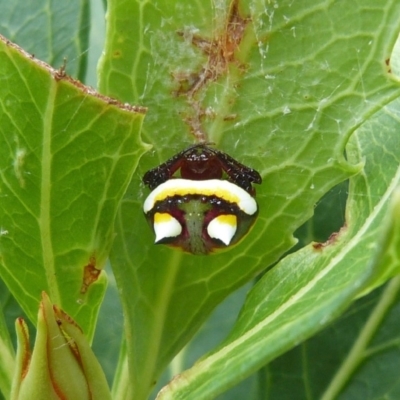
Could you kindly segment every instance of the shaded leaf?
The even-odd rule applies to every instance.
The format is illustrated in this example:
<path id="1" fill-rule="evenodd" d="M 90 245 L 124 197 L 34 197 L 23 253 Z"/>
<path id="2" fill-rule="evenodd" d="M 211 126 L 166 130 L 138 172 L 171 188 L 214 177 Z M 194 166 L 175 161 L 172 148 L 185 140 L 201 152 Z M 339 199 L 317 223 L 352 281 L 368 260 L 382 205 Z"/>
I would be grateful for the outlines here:
<path id="1" fill-rule="evenodd" d="M 264 372 L 265 378 L 270 384 L 267 389 L 271 398 L 290 399 L 295 395 L 297 399 L 305 399 L 310 397 L 321 398 L 324 391 L 326 400 L 330 398 L 349 399 L 376 399 L 380 398 L 397 399 L 399 394 L 397 366 L 399 362 L 399 353 L 398 349 L 399 337 L 398 321 L 400 308 L 399 295 L 399 279 L 395 278 L 391 283 L 378 289 L 354 303 L 348 311 L 333 324 L 320 333 L 271 363 Z M 292 377 L 290 386 L 285 378 L 289 375 Z M 329 393 L 325 393 L 329 386 Z"/>
<path id="2" fill-rule="evenodd" d="M 107 266 L 106 271 L 109 280 L 104 298 L 100 308 L 97 322 L 95 335 L 93 341 L 92 347 L 105 373 L 110 386 L 116 373 L 116 368 L 122 340 L 123 336 L 123 318 L 122 309 L 115 281 L 113 278 L 112 272 Z"/>
<path id="3" fill-rule="evenodd" d="M 12 1 L 0 0 L 0 8 L 2 12 L 0 22 L 0 33 L 40 59 L 47 62 L 55 68 L 59 68 L 67 59 L 67 71 L 70 75 L 83 79 L 85 75 L 87 58 L 86 53 L 88 46 L 89 24 L 89 0 L 74 0 L 66 2 L 48 2 L 44 0 L 26 1 L 20 0 Z"/>

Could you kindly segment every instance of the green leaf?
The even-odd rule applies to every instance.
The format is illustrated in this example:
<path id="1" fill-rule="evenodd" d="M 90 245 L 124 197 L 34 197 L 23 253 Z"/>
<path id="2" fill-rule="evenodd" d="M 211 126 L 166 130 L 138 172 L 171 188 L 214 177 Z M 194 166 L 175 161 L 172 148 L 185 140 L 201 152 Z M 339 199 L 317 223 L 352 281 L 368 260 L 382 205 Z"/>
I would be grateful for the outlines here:
<path id="1" fill-rule="evenodd" d="M 343 157 L 345 144 L 353 131 L 384 105 L 399 95 L 400 89 L 390 80 L 385 61 L 390 55 L 397 34 L 399 5 L 395 0 L 346 4 L 345 14 L 342 4 L 325 1 L 280 2 L 278 7 L 268 1 L 252 0 L 239 4 L 241 17 L 251 17 L 234 61 L 218 78 L 201 89 L 196 98 L 207 113 L 200 121 L 201 128 L 219 148 L 262 173 L 264 184 L 256 190 L 260 208 L 259 220 L 254 229 L 242 243 L 227 252 L 205 257 L 187 255 L 152 243 L 154 239 L 142 216 L 142 203 L 146 194 L 138 175 L 133 181 L 122 204 L 117 224 L 118 235 L 111 256 L 113 269 L 122 295 L 130 360 L 130 380 L 137 398 L 145 398 L 164 367 L 193 335 L 215 306 L 230 293 L 281 257 L 295 243 L 291 233 L 311 216 L 314 205 L 325 192 L 360 169 L 347 163 Z M 201 71 L 208 66 L 206 56 L 189 41 L 194 34 L 199 38 L 220 39 L 227 25 L 228 1 L 222 1 L 214 8 L 207 2 L 160 1 L 156 3 L 114 1 L 109 2 L 106 47 L 100 67 L 100 87 L 103 92 L 130 102 L 141 102 L 150 108 L 144 127 L 145 139 L 153 144 L 155 153 L 143 158 L 138 171 L 142 174 L 193 141 L 187 119 L 198 117 L 192 107 L 188 95 L 176 96 L 180 86 L 179 77 L 191 75 L 192 80 L 201 79 Z M 334 308 L 348 301 L 361 284 L 354 275 L 354 285 L 347 286 Z"/>
<path id="2" fill-rule="evenodd" d="M 315 243 L 285 258 L 262 278 L 250 292 L 236 324 L 229 336 L 209 355 L 172 381 L 160 394 L 159 399 L 182 399 L 189 395 L 195 398 L 213 398 L 268 362 L 319 330 L 334 318 L 359 294 L 360 289 L 376 284 L 376 279 L 382 280 L 400 272 L 400 154 L 397 150 L 400 145 L 397 133 L 400 128 L 400 101 L 396 100 L 364 124 L 352 137 L 347 150 L 348 158 L 354 162 L 364 159 L 365 163 L 362 173 L 350 179 L 350 189 L 346 213 L 346 225 L 325 243 Z M 326 399 L 333 399 L 354 368 L 361 363 L 363 355 L 358 347 L 355 356 L 349 356 L 350 366 L 344 367 L 339 377 L 335 379 L 326 395 Z M 394 281 L 390 297 L 392 301 L 400 287 L 398 281 Z M 373 334 L 376 327 L 368 330 L 368 334 Z"/>
<path id="3" fill-rule="evenodd" d="M 80 79 L 84 78 L 86 69 L 89 28 L 89 0 L 73 0 L 66 2 L 50 2 L 43 0 L 28 1 L 20 0 L 13 1 L 0 0 L 0 8 L 2 12 L 0 22 L 0 33 L 11 41 L 16 43 L 39 59 L 45 61 L 57 69 L 67 60 L 67 73 Z"/>
<path id="4" fill-rule="evenodd" d="M 52 69 L 48 65 L 31 58 L 20 49 L 2 38 L 0 45 L 0 105 L 0 193 L 2 201 L 0 212 L 0 251 L 1 255 L 0 272 L 1 276 L 30 319 L 36 321 L 37 308 L 42 290 L 47 291 L 55 302 L 77 321 L 89 338 L 93 335 L 98 309 L 104 293 L 106 282 L 104 274 L 100 274 L 107 258 L 114 236 L 113 224 L 118 206 L 145 147 L 138 136 L 144 112 L 101 96 L 92 90 Z"/>
<path id="5" fill-rule="evenodd" d="M 400 274 L 400 249 L 398 245 L 400 241 L 400 199 L 399 195 L 400 183 L 400 155 L 396 150 L 400 145 L 400 141 L 397 133 L 400 127 L 400 115 L 399 111 L 400 101 L 396 100 L 385 108 L 359 130 L 350 141 L 348 148 L 349 158 L 360 159 L 365 159 L 365 166 L 361 175 L 351 181 L 350 189 L 353 195 L 348 199 L 347 218 L 350 224 L 354 224 L 356 229 L 362 229 L 363 218 L 374 215 L 379 206 L 389 215 L 382 217 L 380 224 L 389 226 L 386 238 L 383 233 L 377 226 L 376 232 L 370 228 L 369 233 L 374 235 L 370 240 L 371 251 L 376 247 L 381 248 L 382 257 L 372 279 L 364 289 L 363 294 L 382 284 L 392 277 Z M 393 196 L 391 207 L 389 203 L 390 196 Z"/>
<path id="6" fill-rule="evenodd" d="M 399 398 L 398 372 L 396 367 L 399 362 L 398 344 L 400 340 L 398 325 L 400 307 L 399 276 L 387 285 L 378 289 L 354 303 L 346 313 L 332 325 L 315 336 L 269 364 L 263 372 L 263 379 L 268 380 L 268 394 L 271 398 L 288 399 L 295 397 L 299 399 L 313 398 L 366 399 L 395 399 Z M 285 378 L 291 375 L 291 383 L 289 386 Z"/>

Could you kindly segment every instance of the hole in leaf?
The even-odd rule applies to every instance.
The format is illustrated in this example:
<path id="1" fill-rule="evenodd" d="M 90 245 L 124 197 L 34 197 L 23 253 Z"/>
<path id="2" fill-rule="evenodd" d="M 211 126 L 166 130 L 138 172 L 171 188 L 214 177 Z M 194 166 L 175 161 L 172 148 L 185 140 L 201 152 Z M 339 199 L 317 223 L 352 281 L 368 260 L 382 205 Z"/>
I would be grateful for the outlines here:
<path id="1" fill-rule="evenodd" d="M 345 211 L 348 192 L 349 181 L 347 180 L 335 186 L 323 196 L 317 204 L 315 208 L 313 217 L 311 218 L 295 231 L 294 235 L 299 241 L 295 247 L 291 252 L 303 247 L 313 241 L 319 243 L 323 243 L 327 241 L 345 225 Z"/>

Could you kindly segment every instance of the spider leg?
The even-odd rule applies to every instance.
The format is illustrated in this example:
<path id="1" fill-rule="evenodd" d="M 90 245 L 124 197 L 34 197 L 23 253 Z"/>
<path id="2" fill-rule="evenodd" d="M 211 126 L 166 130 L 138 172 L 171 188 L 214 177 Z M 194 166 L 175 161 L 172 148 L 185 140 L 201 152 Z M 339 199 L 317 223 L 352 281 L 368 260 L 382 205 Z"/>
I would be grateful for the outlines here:
<path id="1" fill-rule="evenodd" d="M 162 164 L 146 172 L 143 177 L 143 181 L 152 191 L 156 187 L 170 179 L 175 172 L 179 169 L 182 163 L 182 158 L 183 154 L 186 150 L 179 153 L 168 160 Z"/>
<path id="2" fill-rule="evenodd" d="M 260 184 L 262 183 L 262 179 L 259 173 L 255 170 L 244 165 L 240 163 L 230 156 L 224 153 L 214 149 L 211 150 L 218 155 L 221 167 L 229 177 L 229 180 L 236 184 L 250 193 L 253 193 L 252 183 Z"/>

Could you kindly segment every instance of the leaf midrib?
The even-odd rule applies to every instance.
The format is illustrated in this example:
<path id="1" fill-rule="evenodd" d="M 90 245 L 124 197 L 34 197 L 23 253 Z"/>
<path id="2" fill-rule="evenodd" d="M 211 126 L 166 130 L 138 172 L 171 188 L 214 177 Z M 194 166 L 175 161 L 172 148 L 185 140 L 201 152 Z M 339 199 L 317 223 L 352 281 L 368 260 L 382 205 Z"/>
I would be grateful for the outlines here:
<path id="1" fill-rule="evenodd" d="M 51 237 L 51 179 L 52 167 L 51 163 L 52 159 L 51 149 L 52 139 L 52 131 L 54 111 L 54 106 L 57 93 L 57 83 L 53 80 L 49 86 L 49 90 L 47 102 L 43 117 L 43 136 L 41 160 L 41 189 L 40 208 L 39 225 L 43 257 L 43 267 L 45 272 L 47 283 L 47 287 L 52 303 L 61 305 L 61 301 L 59 289 L 57 283 L 53 249 Z"/>

